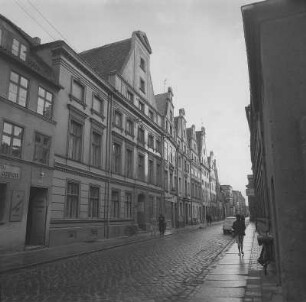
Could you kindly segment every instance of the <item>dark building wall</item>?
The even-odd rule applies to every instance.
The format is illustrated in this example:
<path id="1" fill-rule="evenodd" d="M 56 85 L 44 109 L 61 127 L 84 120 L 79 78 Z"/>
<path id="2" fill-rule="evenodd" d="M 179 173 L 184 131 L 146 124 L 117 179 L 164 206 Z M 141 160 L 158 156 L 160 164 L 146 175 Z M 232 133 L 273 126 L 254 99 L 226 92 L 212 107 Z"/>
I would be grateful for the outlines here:
<path id="1" fill-rule="evenodd" d="M 278 230 L 281 273 L 281 277 L 286 288 L 288 301 L 304 301 L 306 296 L 305 288 L 306 272 L 306 264 L 304 257 L 306 250 L 305 240 L 306 236 L 306 199 L 305 172 L 303 168 L 301 139 L 299 131 L 300 120 L 306 115 L 306 60 L 305 56 L 306 50 L 306 42 L 302 28 L 306 27 L 306 13 L 289 16 L 274 20 L 263 22 L 261 26 L 261 56 L 263 79 L 263 110 L 264 140 L 267 168 L 267 180 L 269 187 L 269 194 L 274 215 Z"/>

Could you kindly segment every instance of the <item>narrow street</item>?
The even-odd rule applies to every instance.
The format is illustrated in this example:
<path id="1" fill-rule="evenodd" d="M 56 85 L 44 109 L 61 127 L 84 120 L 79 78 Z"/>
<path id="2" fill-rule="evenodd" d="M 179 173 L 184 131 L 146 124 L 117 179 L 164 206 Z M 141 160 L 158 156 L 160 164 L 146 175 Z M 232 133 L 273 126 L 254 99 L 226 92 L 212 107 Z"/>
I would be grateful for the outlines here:
<path id="1" fill-rule="evenodd" d="M 223 235 L 221 222 L 204 229 L 200 229 L 179 233 L 166 237 L 115 248 L 38 266 L 30 269 L 24 269 L 17 272 L 7 273 L 0 276 L 2 295 L 1 302 L 16 301 L 40 301 L 120 301 L 186 301 L 205 275 L 207 267 L 213 262 L 215 258 L 227 245 L 231 241 L 232 237 Z"/>

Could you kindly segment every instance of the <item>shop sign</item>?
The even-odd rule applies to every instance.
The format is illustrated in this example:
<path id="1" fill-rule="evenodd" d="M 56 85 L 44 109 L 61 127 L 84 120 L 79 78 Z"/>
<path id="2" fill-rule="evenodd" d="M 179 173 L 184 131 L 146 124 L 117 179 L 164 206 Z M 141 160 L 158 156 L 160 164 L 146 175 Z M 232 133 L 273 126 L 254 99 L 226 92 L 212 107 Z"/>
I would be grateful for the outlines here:
<path id="1" fill-rule="evenodd" d="M 15 166 L 5 164 L 1 163 L 0 164 L 0 177 L 4 178 L 13 179 L 20 179 L 20 168 Z"/>

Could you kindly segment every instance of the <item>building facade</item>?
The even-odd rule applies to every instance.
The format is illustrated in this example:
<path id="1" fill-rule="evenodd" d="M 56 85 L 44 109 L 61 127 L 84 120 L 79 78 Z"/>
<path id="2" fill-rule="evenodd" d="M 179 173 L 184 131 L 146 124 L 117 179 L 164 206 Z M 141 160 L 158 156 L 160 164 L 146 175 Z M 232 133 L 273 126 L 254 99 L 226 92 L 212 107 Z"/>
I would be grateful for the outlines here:
<path id="1" fill-rule="evenodd" d="M 130 235 L 137 230 L 148 231 L 152 221 L 162 214 L 166 217 L 168 228 L 204 223 L 207 211 L 212 205 L 217 206 L 217 175 L 216 162 L 206 150 L 205 129 L 196 132 L 195 125 L 188 128 L 184 109 L 180 109 L 178 117 L 174 115 L 174 95 L 171 87 L 164 93 L 154 95 L 150 69 L 151 46 L 145 32 L 133 31 L 131 38 L 77 53 L 66 42 L 58 41 L 42 44 L 38 38 L 32 38 L 4 17 L 0 15 L 0 143 L 0 251 L 19 251 L 29 246 L 53 246 Z"/>
<path id="2" fill-rule="evenodd" d="M 242 8 L 250 81 L 250 105 L 247 109 L 247 116 L 250 127 L 251 154 L 253 173 L 255 197 L 255 203 L 260 205 L 261 214 L 267 221 L 266 229 L 273 235 L 275 259 L 279 280 L 283 288 L 285 301 L 306 301 L 305 279 L 306 265 L 304 258 L 306 251 L 305 239 L 306 233 L 306 222 L 305 218 L 306 206 L 305 182 L 306 178 L 305 151 L 305 121 L 306 111 L 305 94 L 306 61 L 305 57 L 306 45 L 302 29 L 306 24 L 306 10 L 304 1 L 288 1 L 267 1 L 246 6 Z"/>

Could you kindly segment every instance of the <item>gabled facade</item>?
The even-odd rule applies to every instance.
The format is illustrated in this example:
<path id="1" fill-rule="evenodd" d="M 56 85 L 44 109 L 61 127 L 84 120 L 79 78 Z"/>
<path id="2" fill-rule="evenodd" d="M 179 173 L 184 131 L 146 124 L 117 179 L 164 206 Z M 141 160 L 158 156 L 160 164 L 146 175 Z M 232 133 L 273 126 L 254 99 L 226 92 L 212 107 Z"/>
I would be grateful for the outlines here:
<path id="1" fill-rule="evenodd" d="M 113 212 L 117 204 L 125 204 L 132 201 L 133 212 L 130 217 L 138 227 L 148 231 L 152 217 L 156 220 L 161 212 L 170 220 L 171 214 L 165 202 L 163 187 L 163 141 L 162 118 L 156 106 L 150 72 L 150 55 L 152 51 L 147 38 L 143 32 L 138 31 L 133 33 L 131 38 L 98 48 L 82 52 L 81 57 L 102 77 L 106 78 L 108 82 L 118 93 L 112 97 L 110 108 L 111 127 L 110 139 L 108 143 L 111 147 L 109 151 L 110 157 L 111 175 L 107 190 L 110 202 L 109 209 L 109 228 L 110 236 L 124 235 L 125 223 L 125 218 L 122 214 Z M 112 62 L 114 53 L 118 55 L 119 59 Z"/>

